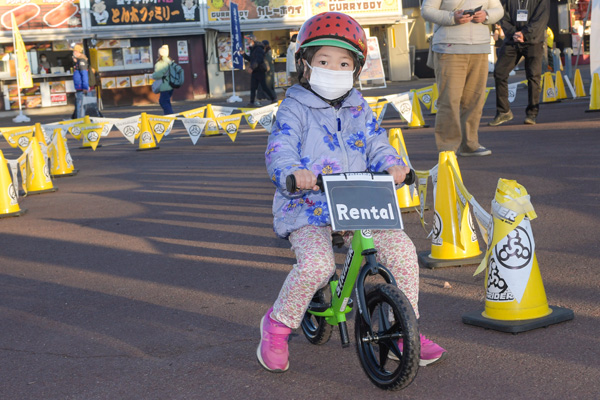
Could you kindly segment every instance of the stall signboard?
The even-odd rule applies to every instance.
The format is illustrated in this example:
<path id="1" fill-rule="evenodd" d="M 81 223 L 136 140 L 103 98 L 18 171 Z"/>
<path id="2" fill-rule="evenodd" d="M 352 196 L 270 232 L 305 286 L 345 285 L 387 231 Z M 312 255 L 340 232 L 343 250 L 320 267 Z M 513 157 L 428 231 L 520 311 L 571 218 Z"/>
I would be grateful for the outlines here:
<path id="1" fill-rule="evenodd" d="M 385 76 L 377 37 L 367 37 L 368 50 L 367 57 L 359 78 L 361 84 L 370 81 L 382 81 L 385 85 Z"/>
<path id="2" fill-rule="evenodd" d="M 22 31 L 28 30 L 61 29 L 67 28 L 69 29 L 82 28 L 80 4 L 79 0 L 68 1 L 60 0 L 0 0 L 0 31 L 12 31 L 11 14 L 14 14 L 17 27 Z"/>
<path id="3" fill-rule="evenodd" d="M 92 27 L 111 26 L 121 25 L 123 26 L 156 24 L 175 23 L 196 22 L 200 22 L 200 13 L 198 5 L 198 0 L 173 0 L 169 1 L 159 0 L 90 0 L 91 6 L 90 5 L 91 23 Z"/>
<path id="4" fill-rule="evenodd" d="M 241 22 L 256 21 L 263 21 L 288 19 L 298 20 L 301 24 L 307 17 L 305 2 L 302 0 L 248 0 L 250 1 L 238 2 L 239 18 Z M 230 0 L 207 0 L 208 8 L 208 23 L 221 23 L 230 21 Z"/>
<path id="5" fill-rule="evenodd" d="M 330 11 L 341 12 L 356 17 L 365 17 L 379 15 L 384 15 L 389 16 L 395 14 L 400 15 L 402 11 L 401 6 L 401 2 L 396 0 L 311 0 L 311 10 L 313 15 L 324 12 Z"/>

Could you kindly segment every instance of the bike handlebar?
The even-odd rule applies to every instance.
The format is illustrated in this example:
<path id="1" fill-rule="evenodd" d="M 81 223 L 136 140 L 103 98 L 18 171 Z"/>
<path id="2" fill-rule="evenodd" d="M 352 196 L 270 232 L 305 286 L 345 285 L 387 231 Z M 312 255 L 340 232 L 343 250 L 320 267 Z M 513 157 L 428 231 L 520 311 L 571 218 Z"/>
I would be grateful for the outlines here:
<path id="1" fill-rule="evenodd" d="M 286 188 L 288 192 L 292 193 L 297 191 L 298 189 L 296 185 L 296 180 L 294 174 L 289 174 L 286 179 Z M 406 175 L 405 180 L 402 182 L 407 185 L 410 185 L 414 183 L 416 179 L 415 171 L 411 169 Z M 322 192 L 324 189 L 321 173 L 317 177 L 317 185 Z M 388 172 L 383 172 L 386 173 Z"/>

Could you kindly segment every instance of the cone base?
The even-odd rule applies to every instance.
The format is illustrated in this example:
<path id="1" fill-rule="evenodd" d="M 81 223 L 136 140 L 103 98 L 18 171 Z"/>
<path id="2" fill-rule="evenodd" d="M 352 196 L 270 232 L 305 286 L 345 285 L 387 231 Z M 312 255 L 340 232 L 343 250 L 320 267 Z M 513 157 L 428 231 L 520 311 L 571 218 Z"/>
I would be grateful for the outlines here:
<path id="1" fill-rule="evenodd" d="M 50 175 L 54 178 L 57 178 L 71 176 L 78 175 L 76 174 L 80 171 L 76 169 L 69 173 L 56 174 L 52 174 Z"/>
<path id="2" fill-rule="evenodd" d="M 430 255 L 430 251 L 426 251 L 424 252 L 418 253 L 418 257 L 419 265 L 431 269 L 450 267 L 462 266 L 471 265 L 476 265 L 480 264 L 483 259 L 484 255 L 483 253 L 477 256 L 473 257 L 457 259 L 442 259 L 432 258 Z"/>
<path id="3" fill-rule="evenodd" d="M 462 316 L 463 323 L 482 327 L 486 329 L 490 329 L 514 334 L 548 326 L 554 324 L 570 320 L 574 318 L 574 314 L 572 310 L 556 306 L 550 306 L 552 312 L 546 316 L 534 319 L 512 321 L 498 320 L 487 318 L 482 315 L 483 311 L 467 313 Z"/>
<path id="4" fill-rule="evenodd" d="M 563 100 L 562 99 L 558 99 L 556 100 L 543 102 L 543 101 L 538 104 L 550 104 L 559 103 Z"/>
<path id="5" fill-rule="evenodd" d="M 0 214 L 0 218 L 15 217 L 21 216 L 27 212 L 27 209 L 21 209 L 18 211 L 10 213 Z"/>
<path id="6" fill-rule="evenodd" d="M 20 192 L 21 195 L 24 196 L 39 194 L 55 192 L 59 189 L 55 187 L 52 188 L 39 190 L 23 192 Z"/>
<path id="7" fill-rule="evenodd" d="M 93 149 L 91 150 L 95 149 L 90 145 L 88 146 L 83 146 L 77 147 L 80 149 Z M 103 146 L 99 144 L 95 147 L 98 148 Z"/>
<path id="8" fill-rule="evenodd" d="M 157 150 L 161 147 L 155 146 L 157 147 L 143 148 L 139 148 L 135 150 L 137 151 L 144 151 L 153 150 Z"/>
<path id="9" fill-rule="evenodd" d="M 402 128 L 404 129 L 412 129 L 427 128 L 431 126 L 427 124 L 423 124 L 425 125 L 415 126 L 408 126 Z"/>
<path id="10" fill-rule="evenodd" d="M 600 109 L 589 109 L 584 111 L 587 113 L 590 112 L 600 112 Z"/>

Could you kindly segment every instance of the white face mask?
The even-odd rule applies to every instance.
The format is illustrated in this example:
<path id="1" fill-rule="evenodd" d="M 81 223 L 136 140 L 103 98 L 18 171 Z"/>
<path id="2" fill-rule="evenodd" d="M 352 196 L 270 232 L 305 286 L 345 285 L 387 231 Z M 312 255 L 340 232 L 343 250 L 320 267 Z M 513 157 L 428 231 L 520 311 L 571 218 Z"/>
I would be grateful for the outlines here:
<path id="1" fill-rule="evenodd" d="M 311 70 L 309 81 L 312 90 L 324 98 L 330 100 L 336 99 L 342 96 L 352 89 L 354 82 L 353 70 L 331 70 L 319 67 L 313 67 L 306 63 L 306 64 Z"/>

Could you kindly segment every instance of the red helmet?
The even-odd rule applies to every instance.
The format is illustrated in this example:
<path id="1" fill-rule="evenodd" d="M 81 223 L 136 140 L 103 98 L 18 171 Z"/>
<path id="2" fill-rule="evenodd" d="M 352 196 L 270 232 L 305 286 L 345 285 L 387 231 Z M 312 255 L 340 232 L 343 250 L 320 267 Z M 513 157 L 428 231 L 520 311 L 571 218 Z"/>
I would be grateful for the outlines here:
<path id="1" fill-rule="evenodd" d="M 355 53 L 364 61 L 367 55 L 367 40 L 365 32 L 358 22 L 351 17 L 343 13 L 337 12 L 323 12 L 312 17 L 305 21 L 298 34 L 297 40 L 298 46 L 297 55 L 304 48 L 311 46 L 331 46 L 343 48 L 351 51 Z"/>

